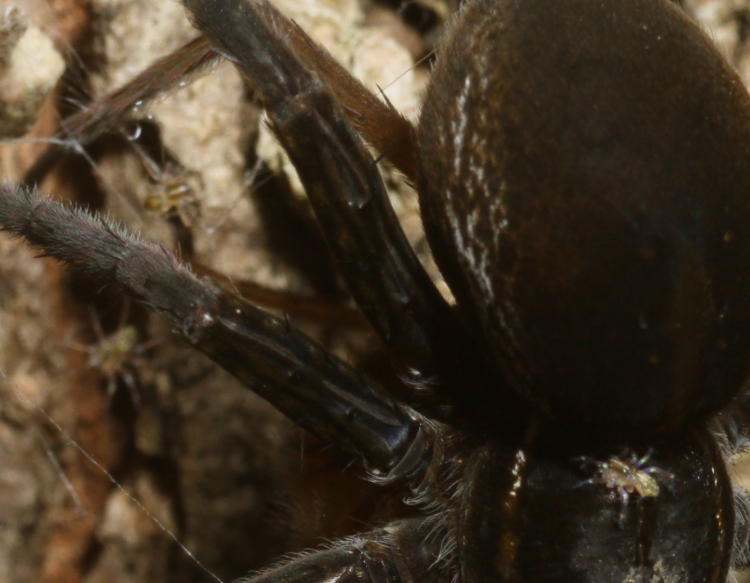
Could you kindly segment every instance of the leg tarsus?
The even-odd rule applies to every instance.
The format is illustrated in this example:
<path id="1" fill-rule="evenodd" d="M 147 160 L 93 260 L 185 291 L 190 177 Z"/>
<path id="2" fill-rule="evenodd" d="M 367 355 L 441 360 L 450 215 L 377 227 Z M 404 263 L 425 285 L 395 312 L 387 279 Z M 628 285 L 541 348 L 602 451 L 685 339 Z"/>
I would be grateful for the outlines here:
<path id="1" fill-rule="evenodd" d="M 242 583 L 327 583 L 333 581 L 337 583 L 414 583 L 424 581 L 432 583 L 450 583 L 450 574 L 430 566 L 440 549 L 435 540 L 426 540 L 424 522 L 417 520 L 407 520 L 391 524 L 380 530 L 342 540 L 325 549 L 310 553 L 305 553 L 287 562 L 256 575 L 242 580 Z"/>

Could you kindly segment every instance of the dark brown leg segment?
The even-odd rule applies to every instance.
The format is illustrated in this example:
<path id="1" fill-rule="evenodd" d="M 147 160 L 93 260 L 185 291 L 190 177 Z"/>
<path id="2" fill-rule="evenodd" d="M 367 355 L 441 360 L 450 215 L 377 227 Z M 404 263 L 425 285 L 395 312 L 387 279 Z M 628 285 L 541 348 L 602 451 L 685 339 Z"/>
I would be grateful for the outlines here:
<path id="1" fill-rule="evenodd" d="M 205 36 L 199 36 L 184 45 L 177 50 L 156 61 L 125 85 L 88 105 L 86 108 L 62 121 L 60 131 L 56 142 L 52 142 L 26 173 L 23 180 L 23 185 L 32 186 L 38 185 L 65 154 L 83 148 L 126 119 L 137 104 L 146 103 L 177 85 L 180 81 L 220 59 Z"/>
<path id="2" fill-rule="evenodd" d="M 457 361 L 464 364 L 477 352 L 417 259 L 405 238 L 387 198 L 377 167 L 326 85 L 313 73 L 307 70 L 295 53 L 301 40 L 288 41 L 285 34 L 293 25 L 265 0 L 186 0 L 198 27 L 242 70 L 249 76 L 263 95 L 273 127 L 298 170 L 320 223 L 354 297 L 384 341 L 402 362 L 426 375 L 440 377 Z"/>
<path id="3" fill-rule="evenodd" d="M 423 467 L 432 446 L 420 417 L 395 403 L 380 387 L 326 351 L 283 319 L 275 317 L 218 288 L 209 281 L 198 279 L 162 247 L 144 242 L 119 227 L 83 211 L 64 206 L 29 191 L 0 183 L 0 229 L 22 236 L 49 256 L 57 258 L 101 285 L 118 285 L 128 294 L 168 320 L 175 330 L 197 349 L 205 353 L 300 425 L 322 439 L 336 443 L 345 451 L 359 455 L 371 471 L 383 475 L 410 476 Z"/>
<path id="4" fill-rule="evenodd" d="M 437 541 L 425 541 L 427 532 L 421 521 L 410 520 L 391 524 L 382 529 L 363 535 L 355 536 L 333 544 L 330 548 L 311 553 L 305 553 L 297 558 L 259 574 L 243 580 L 243 583 L 377 583 L 447 583 L 451 580 L 449 574 L 436 567 L 430 567 L 438 547 Z"/>

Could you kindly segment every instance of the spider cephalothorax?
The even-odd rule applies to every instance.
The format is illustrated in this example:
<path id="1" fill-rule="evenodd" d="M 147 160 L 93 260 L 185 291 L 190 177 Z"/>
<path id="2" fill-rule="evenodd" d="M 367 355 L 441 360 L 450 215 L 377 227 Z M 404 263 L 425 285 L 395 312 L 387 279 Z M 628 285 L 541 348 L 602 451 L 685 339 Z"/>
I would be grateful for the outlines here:
<path id="1" fill-rule="evenodd" d="M 54 203 L 26 188 L 3 186 L 0 192 L 0 228 L 18 234 L 102 284 L 114 283 L 169 321 L 176 331 L 303 427 L 362 459 L 375 481 L 402 482 L 426 513 L 291 561 L 251 580 L 266 583 L 345 581 L 581 582 L 680 581 L 723 583 L 730 568 L 734 513 L 731 486 L 706 419 L 738 393 L 746 378 L 750 335 L 750 281 L 739 267 L 750 250 L 750 207 L 744 200 L 750 188 L 750 100 L 738 79 L 682 10 L 667 0 L 468 0 L 460 10 L 441 50 L 417 129 L 354 80 L 266 0 L 184 0 L 198 29 L 248 76 L 262 95 L 271 125 L 295 165 L 351 293 L 399 365 L 432 380 L 429 403 L 409 406 L 289 325 L 189 271 L 163 248 L 144 242 L 96 216 Z M 459 303 L 451 307 L 439 294 L 407 244 L 390 207 L 376 165 L 354 129 L 417 183 L 429 242 Z M 580 459 L 610 460 L 597 467 L 590 489 L 581 487 Z M 623 447 L 652 452 L 648 458 L 615 457 Z"/>

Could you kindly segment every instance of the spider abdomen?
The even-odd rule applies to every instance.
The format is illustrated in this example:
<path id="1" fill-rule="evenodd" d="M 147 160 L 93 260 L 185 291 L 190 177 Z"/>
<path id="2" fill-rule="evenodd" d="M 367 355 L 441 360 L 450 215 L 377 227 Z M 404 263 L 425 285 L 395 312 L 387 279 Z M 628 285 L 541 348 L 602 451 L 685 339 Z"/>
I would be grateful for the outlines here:
<path id="1" fill-rule="evenodd" d="M 583 430 L 622 436 L 635 429 L 651 432 L 673 431 L 716 410 L 737 392 L 747 376 L 750 347 L 750 280 L 740 265 L 750 254 L 750 198 L 750 101 L 741 82 L 704 35 L 676 6 L 664 0 L 561 0 L 552 4 L 542 0 L 482 0 L 469 4 L 460 15 L 436 67 L 420 124 L 420 198 L 430 243 L 464 314 L 483 331 L 487 350 L 511 385 L 552 417 L 582 424 Z"/>

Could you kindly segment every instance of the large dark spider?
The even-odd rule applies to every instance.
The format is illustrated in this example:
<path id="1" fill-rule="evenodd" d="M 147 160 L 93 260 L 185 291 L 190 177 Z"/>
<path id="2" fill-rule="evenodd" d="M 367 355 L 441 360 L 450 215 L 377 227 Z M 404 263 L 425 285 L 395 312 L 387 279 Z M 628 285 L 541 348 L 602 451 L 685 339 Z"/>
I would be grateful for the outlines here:
<path id="1" fill-rule="evenodd" d="M 750 252 L 750 206 L 743 198 L 750 189 L 750 101 L 739 79 L 679 7 L 665 0 L 469 0 L 463 5 L 442 47 L 417 129 L 359 85 L 265 0 L 184 0 L 199 30 L 253 80 L 262 94 L 274 130 L 293 161 L 352 294 L 417 391 L 405 404 L 281 320 L 191 274 L 170 253 L 90 214 L 53 203 L 29 189 L 5 185 L 0 192 L 0 228 L 17 234 L 100 283 L 115 284 L 169 321 L 181 335 L 310 432 L 361 458 L 371 480 L 406 483 L 425 512 L 288 561 L 250 580 L 271 583 L 347 581 L 580 582 L 724 582 L 733 561 L 734 503 L 723 460 L 705 422 L 738 394 L 748 375 L 750 281 L 740 262 Z M 459 303 L 454 309 L 443 300 L 407 245 L 385 195 L 376 166 L 352 126 L 417 184 L 429 243 Z"/>

